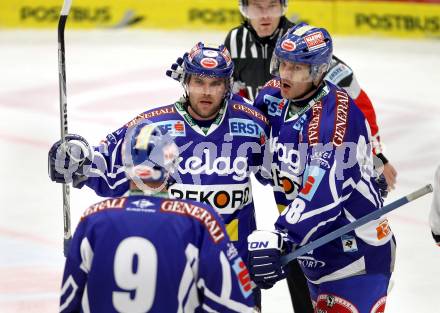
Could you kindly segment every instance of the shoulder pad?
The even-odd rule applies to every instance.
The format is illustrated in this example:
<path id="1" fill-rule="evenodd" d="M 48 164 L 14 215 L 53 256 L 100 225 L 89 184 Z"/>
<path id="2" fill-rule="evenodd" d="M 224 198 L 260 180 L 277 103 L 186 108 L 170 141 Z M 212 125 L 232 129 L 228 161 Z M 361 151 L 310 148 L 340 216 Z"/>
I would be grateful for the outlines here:
<path id="1" fill-rule="evenodd" d="M 269 121 L 267 117 L 258 109 L 254 107 L 253 106 L 243 102 L 242 103 L 236 102 L 232 102 L 228 105 L 232 108 L 232 111 L 239 112 L 239 113 L 243 112 L 248 116 L 255 120 L 257 120 L 264 123 L 265 125 L 269 125 Z"/>
<path id="2" fill-rule="evenodd" d="M 198 202 L 196 206 L 194 203 L 188 201 L 167 199 L 167 200 L 162 201 L 160 209 L 161 212 L 177 214 L 190 217 L 197 220 L 205 227 L 214 243 L 218 243 L 225 238 L 225 234 L 220 222 L 218 220 L 219 217 L 215 215 L 214 210 L 210 210 Z"/>
<path id="3" fill-rule="evenodd" d="M 171 114 L 176 112 L 174 105 L 167 105 L 169 106 L 165 106 L 152 109 L 144 112 L 140 114 L 132 120 L 125 125 L 127 127 L 131 127 L 135 125 L 140 121 L 146 119 L 152 118 L 166 114 Z"/>
<path id="4" fill-rule="evenodd" d="M 124 208 L 127 199 L 126 197 L 122 197 L 120 198 L 107 199 L 103 201 L 102 201 L 91 206 L 87 209 L 85 211 L 80 219 L 81 221 L 91 215 L 107 209 L 120 209 Z"/>
<path id="5" fill-rule="evenodd" d="M 334 65 L 332 61 L 332 64 L 328 72 L 325 77 L 325 79 L 331 82 L 336 85 L 340 83 L 340 82 L 348 77 L 353 74 L 353 72 L 350 67 L 349 67 L 343 63 L 339 62 L 335 62 Z"/>

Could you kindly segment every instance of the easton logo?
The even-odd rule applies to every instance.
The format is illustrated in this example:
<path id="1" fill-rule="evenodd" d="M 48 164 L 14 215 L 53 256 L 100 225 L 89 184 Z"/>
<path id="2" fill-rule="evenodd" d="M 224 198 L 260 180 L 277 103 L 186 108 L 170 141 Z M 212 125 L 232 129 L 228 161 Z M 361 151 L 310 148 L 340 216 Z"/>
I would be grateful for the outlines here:
<path id="1" fill-rule="evenodd" d="M 203 58 L 200 63 L 204 68 L 210 69 L 214 68 L 218 66 L 218 62 L 215 59 L 211 58 Z"/>
<path id="2" fill-rule="evenodd" d="M 296 44 L 292 41 L 288 39 L 287 39 L 282 42 L 281 47 L 282 49 L 291 52 L 289 51 L 294 51 L 296 48 Z"/>

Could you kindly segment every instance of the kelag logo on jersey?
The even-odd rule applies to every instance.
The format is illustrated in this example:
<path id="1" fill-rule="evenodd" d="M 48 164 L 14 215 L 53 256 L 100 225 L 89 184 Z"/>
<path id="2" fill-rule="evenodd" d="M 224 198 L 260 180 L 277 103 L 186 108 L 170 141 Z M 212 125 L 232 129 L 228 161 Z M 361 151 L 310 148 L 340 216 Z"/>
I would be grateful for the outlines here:
<path id="1" fill-rule="evenodd" d="M 280 99 L 267 94 L 265 94 L 263 100 L 264 102 L 267 106 L 268 110 L 268 114 L 271 116 L 281 116 L 284 105 L 284 103 L 283 99 Z"/>
<path id="2" fill-rule="evenodd" d="M 261 134 L 264 133 L 264 132 L 260 126 L 251 120 L 235 118 L 231 118 L 229 121 L 229 129 L 231 134 L 237 136 L 244 136 L 251 137 L 260 138 Z"/>
<path id="3" fill-rule="evenodd" d="M 179 136 L 184 136 L 186 135 L 185 126 L 184 122 L 180 120 L 166 120 L 168 121 L 163 121 L 155 123 L 153 124 L 156 125 L 160 128 L 163 133 L 167 133 L 171 135 L 176 137 Z"/>
<path id="4" fill-rule="evenodd" d="M 252 293 L 252 288 L 250 276 L 245 264 L 242 259 L 239 257 L 233 262 L 232 267 L 234 271 L 235 272 L 239 282 L 239 286 L 244 298 L 248 298 Z"/>

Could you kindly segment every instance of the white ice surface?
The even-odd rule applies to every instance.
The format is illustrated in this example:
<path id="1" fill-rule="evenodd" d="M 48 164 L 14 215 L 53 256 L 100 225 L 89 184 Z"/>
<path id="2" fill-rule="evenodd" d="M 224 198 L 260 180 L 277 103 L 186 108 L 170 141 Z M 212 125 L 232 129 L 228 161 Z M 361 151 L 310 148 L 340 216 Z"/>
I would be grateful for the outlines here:
<path id="1" fill-rule="evenodd" d="M 0 33 L 0 255 L 0 312 L 56 312 L 63 265 L 62 244 L 63 231 L 61 187 L 50 182 L 47 176 L 47 152 L 51 144 L 59 138 L 59 107 L 56 32 L 4 31 Z M 66 32 L 67 84 L 69 131 L 83 135 L 92 143 L 97 143 L 108 133 L 148 108 L 173 102 L 182 92 L 179 85 L 164 75 L 170 64 L 199 40 L 217 43 L 223 41 L 224 33 L 213 33 L 110 31 Z M 387 155 L 399 172 L 397 189 L 389 196 L 388 202 L 404 195 L 432 181 L 436 165 L 440 162 L 440 41 L 407 41 L 387 39 L 338 38 L 334 39 L 336 54 L 353 68 L 361 84 L 371 97 L 375 106 Z M 434 245 L 427 222 L 431 196 L 427 196 L 390 214 L 389 218 L 398 242 L 397 260 L 392 287 L 387 304 L 387 313 L 434 312 L 440 288 L 440 248 Z M 276 216 L 271 190 L 254 183 L 254 196 L 257 209 L 257 220 L 260 228 L 271 228 Z M 282 281 L 271 290 L 263 293 L 263 312 L 292 312 L 286 284 Z M 99 199 L 89 189 L 71 191 L 72 226 L 75 226 L 82 211 Z"/>

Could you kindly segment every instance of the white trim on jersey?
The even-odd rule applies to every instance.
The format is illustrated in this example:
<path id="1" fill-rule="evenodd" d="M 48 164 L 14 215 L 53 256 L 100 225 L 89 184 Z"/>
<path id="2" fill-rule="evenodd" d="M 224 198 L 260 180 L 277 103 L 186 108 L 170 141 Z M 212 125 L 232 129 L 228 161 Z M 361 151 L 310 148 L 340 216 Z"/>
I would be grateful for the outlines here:
<path id="1" fill-rule="evenodd" d="M 82 297 L 81 304 L 83 313 L 91 313 L 90 308 L 88 296 L 88 288 L 86 283 L 85 288 Z"/>
<path id="2" fill-rule="evenodd" d="M 195 277 L 197 277 L 198 271 L 199 249 L 195 246 L 191 244 L 188 244 L 185 250 L 185 253 L 187 261 L 185 267 L 180 283 L 177 296 L 178 304 L 178 308 L 177 313 L 190 312 L 194 312 L 195 308 L 200 305 L 199 303 L 195 281 Z M 188 298 L 186 303 L 184 305 L 184 299 L 188 293 Z"/>
<path id="3" fill-rule="evenodd" d="M 60 312 L 67 308 L 74 299 L 76 293 L 78 289 L 78 286 L 74 279 L 72 275 L 70 275 L 65 282 L 62 287 L 61 292 L 61 297 L 65 294 L 68 289 L 69 291 L 71 287 L 72 289 L 72 290 L 70 294 L 66 299 L 60 306 Z"/>
<path id="4" fill-rule="evenodd" d="M 338 213 L 338 214 L 333 217 L 328 219 L 324 221 L 319 222 L 316 226 L 310 229 L 309 231 L 304 237 L 300 245 L 301 246 L 305 245 L 309 240 L 312 235 L 316 232 L 319 227 L 323 226 L 328 223 L 330 223 L 336 220 L 341 214 L 341 212 Z"/>
<path id="5" fill-rule="evenodd" d="M 127 177 L 125 177 L 117 181 L 113 184 L 110 184 L 107 178 L 105 173 L 97 169 L 96 169 L 93 168 L 88 171 L 91 173 L 93 173 L 98 175 L 105 180 L 105 181 L 107 185 L 110 189 L 115 189 L 120 185 L 124 183 L 128 180 Z M 107 175 L 110 176 L 108 173 Z"/>
<path id="6" fill-rule="evenodd" d="M 365 273 L 365 260 L 363 255 L 361 258 L 351 263 L 345 267 L 338 270 L 330 274 L 323 276 L 320 278 L 316 280 L 311 280 L 307 278 L 311 283 L 316 284 L 320 284 L 325 282 L 337 280 L 348 277 Z"/>
<path id="7" fill-rule="evenodd" d="M 84 271 L 85 273 L 89 273 L 91 269 L 92 264 L 94 255 L 94 253 L 88 240 L 87 237 L 84 237 L 80 245 L 80 252 L 82 261 L 80 265 L 80 269 Z"/>
<path id="8" fill-rule="evenodd" d="M 197 284 L 198 288 L 203 288 L 204 291 L 204 295 L 215 302 L 216 302 L 228 308 L 237 312 L 245 312 L 243 313 L 249 312 L 249 313 L 253 312 L 253 308 L 233 300 L 229 298 L 224 298 L 220 297 L 207 288 L 204 279 L 200 278 Z"/>
<path id="9" fill-rule="evenodd" d="M 383 239 L 378 239 L 377 233 L 377 229 L 382 223 L 386 221 L 385 217 L 380 218 L 369 222 L 359 227 L 354 230 L 357 236 L 365 242 L 370 245 L 377 246 L 381 246 L 387 244 L 391 240 L 393 235 L 391 230 Z M 352 223 L 357 220 L 348 210 L 344 209 L 345 214 L 347 219 Z"/>

